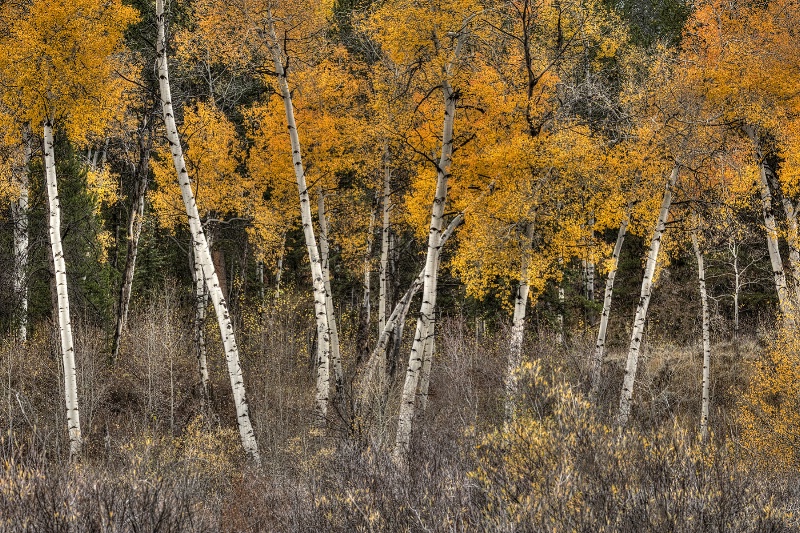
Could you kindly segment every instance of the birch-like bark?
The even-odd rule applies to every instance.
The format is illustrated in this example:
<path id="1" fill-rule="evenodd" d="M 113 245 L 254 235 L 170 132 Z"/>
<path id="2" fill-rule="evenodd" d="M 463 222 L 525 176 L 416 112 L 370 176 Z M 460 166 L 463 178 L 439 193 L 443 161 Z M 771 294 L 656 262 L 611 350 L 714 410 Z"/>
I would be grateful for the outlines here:
<path id="1" fill-rule="evenodd" d="M 800 251 L 798 248 L 799 231 L 797 217 L 797 210 L 790 199 L 785 196 L 782 192 L 780 183 L 772 171 L 768 168 L 766 164 L 762 164 L 761 169 L 767 178 L 768 185 L 779 194 L 780 200 L 783 207 L 787 225 L 787 233 L 786 237 L 789 253 L 789 262 L 791 269 L 792 286 L 794 290 L 794 304 L 800 303 Z"/>
<path id="2" fill-rule="evenodd" d="M 529 288 L 528 256 L 533 238 L 533 223 L 528 223 L 525 232 L 525 245 L 522 251 L 519 284 L 515 292 L 513 318 L 505 381 L 505 397 L 504 401 L 505 423 L 509 424 L 514 420 L 519 388 L 519 368 L 521 364 L 525 322 Z"/>
<path id="3" fill-rule="evenodd" d="M 195 346 L 200 380 L 205 398 L 209 398 L 209 374 L 207 360 L 207 354 L 205 338 L 205 333 L 206 311 L 208 303 L 208 293 L 206 289 L 204 270 L 202 265 L 201 254 L 197 241 L 193 240 L 192 245 L 193 255 L 194 259 L 193 264 L 193 268 L 195 288 Z M 207 245 L 211 246 L 210 237 Z"/>
<path id="4" fill-rule="evenodd" d="M 557 292 L 558 296 L 557 332 L 556 333 L 556 344 L 563 346 L 565 343 L 564 313 L 565 303 L 565 293 L 563 285 L 563 277 L 559 284 Z M 560 263 L 563 272 L 563 258 L 561 258 Z"/>
<path id="5" fill-rule="evenodd" d="M 286 71 L 284 67 L 281 46 L 276 34 L 271 10 L 268 14 L 269 38 L 268 46 L 271 52 L 280 91 L 283 101 L 292 151 L 293 164 L 300 200 L 301 216 L 312 274 L 316 323 L 317 327 L 317 381 L 315 405 L 315 422 L 323 426 L 326 419 L 329 396 L 330 380 L 330 342 L 325 287 L 319 251 L 313 228 L 309 195 L 302 161 L 301 148 Z"/>
<path id="6" fill-rule="evenodd" d="M 318 195 L 318 215 L 320 230 L 319 238 L 320 244 L 321 264 L 325 289 L 326 303 L 330 341 L 330 361 L 334 372 L 335 388 L 337 395 L 341 397 L 344 385 L 338 331 L 333 305 L 329 261 L 329 236 L 325 203 L 325 191 L 321 189 Z"/>
<path id="7" fill-rule="evenodd" d="M 188 218 L 191 235 L 197 249 L 204 280 L 214 306 L 220 329 L 236 411 L 237 423 L 243 448 L 256 464 L 260 464 L 260 457 L 256 440 L 251 423 L 237 344 L 226 300 L 223 296 L 200 219 L 183 155 L 173 109 L 168 73 L 164 9 L 163 0 L 156 0 L 156 13 L 158 33 L 157 44 L 157 59 L 160 95 L 167 137 Z"/>
<path id="8" fill-rule="evenodd" d="M 13 226 L 14 256 L 13 289 L 18 303 L 16 321 L 17 319 L 17 338 L 19 343 L 26 343 L 28 334 L 28 293 L 27 282 L 28 260 L 29 234 L 28 212 L 29 206 L 29 189 L 28 168 L 31 157 L 31 139 L 30 130 L 26 128 L 23 138 L 23 158 L 19 165 L 13 169 L 15 181 L 19 187 L 19 198 L 11 204 L 11 213 Z"/>
<path id="9" fill-rule="evenodd" d="M 426 272 L 424 268 L 418 275 L 396 305 L 392 313 L 387 319 L 383 329 L 380 333 L 377 343 L 357 380 L 358 402 L 357 413 L 364 416 L 363 406 L 372 404 L 376 398 L 381 398 L 385 404 L 388 379 L 386 372 L 386 362 L 388 342 L 393 335 L 395 342 L 402 338 L 402 328 L 410 308 L 411 302 L 419 290 L 423 285 Z M 439 251 L 458 227 L 463 223 L 464 214 L 460 212 L 448 225 L 441 237 Z"/>
<path id="10" fill-rule="evenodd" d="M 382 206 L 382 221 L 381 244 L 380 270 L 379 307 L 378 329 L 379 333 L 383 330 L 386 320 L 386 310 L 389 304 L 388 299 L 389 236 L 390 232 L 391 186 L 391 171 L 389 165 L 389 153 L 386 149 L 384 159 L 384 176 Z"/>
<path id="11" fill-rule="evenodd" d="M 139 140 L 139 160 L 136 170 L 136 182 L 134 194 L 134 199 L 129 218 L 127 232 L 127 247 L 126 260 L 119 295 L 115 331 L 112 345 L 111 362 L 113 365 L 118 358 L 122 336 L 127 321 L 138 250 L 138 245 L 144 218 L 144 210 L 149 178 L 149 165 L 152 142 L 153 124 L 148 115 L 145 119 Z"/>
<path id="12" fill-rule="evenodd" d="M 708 302 L 705 278 L 704 257 L 702 252 L 699 247 L 697 235 L 693 231 L 692 238 L 692 242 L 694 251 L 698 264 L 698 278 L 702 308 L 702 331 L 703 353 L 702 388 L 702 396 L 700 420 L 700 437 L 703 442 L 708 438 L 708 430 L 709 408 L 710 400 L 709 395 L 710 363 L 711 350 L 710 341 L 710 326 Z"/>
<path id="13" fill-rule="evenodd" d="M 596 400 L 599 394 L 605 345 L 607 333 L 607 329 L 613 294 L 613 286 L 618 268 L 619 258 L 629 222 L 629 208 L 625 214 L 621 223 L 612 255 L 612 265 L 607 277 L 604 295 L 604 300 L 596 344 L 591 364 L 592 380 L 591 397 Z"/>
<path id="14" fill-rule="evenodd" d="M 789 293 L 779 247 L 777 226 L 774 213 L 772 192 L 769 185 L 768 172 L 758 133 L 754 127 L 748 125 L 743 128 L 753 142 L 755 157 L 759 167 L 760 183 L 760 189 L 762 204 L 762 210 L 766 232 L 767 245 L 775 284 L 779 302 L 779 309 L 787 323 L 792 322 L 789 301 Z"/>
<path id="15" fill-rule="evenodd" d="M 425 268 L 422 302 L 415 335 L 409 359 L 401 400 L 395 445 L 393 455 L 396 461 L 403 461 L 409 450 L 415 406 L 415 400 L 423 354 L 422 349 L 428 335 L 434 335 L 435 308 L 437 293 L 438 271 L 437 267 L 449 175 L 452 160 L 453 142 L 453 130 L 457 96 L 450 84 L 450 69 L 453 65 L 448 65 L 442 85 L 445 108 L 440 159 L 437 168 L 437 182 L 432 211 Z M 461 35 L 454 56 L 458 58 L 463 41 Z"/>
<path id="16" fill-rule="evenodd" d="M 634 384 L 640 352 L 640 348 L 646 320 L 647 311 L 652 291 L 652 284 L 663 234 L 668 217 L 672 199 L 672 192 L 678 176 L 680 167 L 677 161 L 672 170 L 665 189 L 657 223 L 653 235 L 648 253 L 639 301 L 634 321 L 627 359 L 625 374 L 621 391 L 618 418 L 619 426 L 625 426 L 629 418 Z"/>
<path id="17" fill-rule="evenodd" d="M 58 192 L 55 162 L 52 118 L 47 118 L 44 123 L 44 148 L 45 170 L 49 204 L 49 222 L 48 226 L 53 260 L 57 297 L 58 317 L 64 378 L 64 386 L 71 457 L 76 457 L 81 453 L 82 442 L 78 401 L 75 356 L 69 305 L 66 269 L 61 237 L 60 221 L 61 219 L 60 202 Z"/>
<path id="18" fill-rule="evenodd" d="M 424 417 L 427 407 L 428 394 L 430 379 L 432 362 L 435 351 L 435 320 L 428 324 L 428 329 L 424 334 L 425 341 L 423 346 L 422 363 L 420 374 L 417 398 L 418 404 L 418 411 L 420 418 Z M 437 254 L 435 269 L 438 273 L 441 259 L 441 249 L 442 243 L 440 242 L 439 250 Z"/>

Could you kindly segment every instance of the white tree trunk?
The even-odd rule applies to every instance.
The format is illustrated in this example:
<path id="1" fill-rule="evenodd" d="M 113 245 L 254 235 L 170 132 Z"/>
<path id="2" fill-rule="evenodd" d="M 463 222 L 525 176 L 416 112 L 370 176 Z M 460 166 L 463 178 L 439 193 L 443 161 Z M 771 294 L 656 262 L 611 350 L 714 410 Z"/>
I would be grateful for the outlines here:
<path id="1" fill-rule="evenodd" d="M 708 436 L 709 403 L 710 355 L 711 357 L 710 335 L 709 312 L 705 277 L 704 258 L 699 246 L 696 233 L 692 233 L 692 242 L 698 265 L 698 277 L 702 309 L 702 331 L 703 353 L 702 388 L 702 397 L 700 421 L 700 432 L 701 440 L 705 441 Z"/>
<path id="2" fill-rule="evenodd" d="M 432 362 L 435 351 L 435 320 L 428 324 L 428 329 L 424 334 L 425 341 L 423 345 L 422 364 L 420 372 L 418 391 L 418 411 L 421 417 L 424 417 L 427 407 L 428 394 Z M 440 242 L 439 250 L 437 254 L 435 269 L 437 273 L 440 265 L 442 243 Z"/>
<path id="3" fill-rule="evenodd" d="M 382 212 L 381 250 L 380 265 L 379 311 L 378 326 L 379 333 L 383 331 L 386 320 L 386 310 L 389 304 L 388 299 L 389 236 L 390 232 L 391 186 L 391 171 L 389 165 L 389 154 L 387 148 L 384 159 L 384 174 Z"/>
<path id="4" fill-rule="evenodd" d="M 453 128 L 456 109 L 456 96 L 450 84 L 447 78 L 443 82 L 443 92 L 445 107 L 441 154 L 438 165 L 436 190 L 433 204 L 425 268 L 422 302 L 414 340 L 408 364 L 401 400 L 394 452 L 395 461 L 403 461 L 409 450 L 415 406 L 415 400 L 423 354 L 423 345 L 429 335 L 434 335 L 434 312 L 437 293 L 438 272 L 437 267 L 449 175 L 452 160 L 453 138 Z"/>
<path id="5" fill-rule="evenodd" d="M 755 127 L 745 125 L 744 129 L 753 143 L 756 161 L 759 167 L 762 210 L 766 232 L 767 246 L 773 271 L 773 275 L 779 302 L 779 308 L 786 322 L 792 323 L 788 289 L 784 270 L 779 248 L 777 226 L 774 213 L 772 193 L 769 184 L 766 165 L 759 138 Z"/>
<path id="6" fill-rule="evenodd" d="M 49 232 L 54 268 L 58 310 L 58 319 L 61 343 L 61 350 L 63 366 L 65 399 L 70 446 L 70 455 L 75 458 L 80 454 L 82 442 L 78 401 L 75 355 L 69 307 L 67 278 L 63 247 L 62 248 L 60 222 L 61 216 L 56 174 L 52 119 L 48 118 L 44 123 L 44 148 L 45 170 L 49 204 Z"/>
<path id="7" fill-rule="evenodd" d="M 329 236 L 325 204 L 325 191 L 321 188 L 318 195 L 318 214 L 320 230 L 320 251 L 326 299 L 326 311 L 328 319 L 330 342 L 330 360 L 334 371 L 335 387 L 336 392 L 340 398 L 343 393 L 344 382 L 337 325 L 333 305 L 329 261 Z"/>
<path id="8" fill-rule="evenodd" d="M 529 287 L 528 257 L 533 237 L 533 223 L 528 223 L 525 232 L 525 245 L 522 251 L 519 284 L 515 292 L 513 318 L 505 380 L 505 397 L 504 401 L 505 423 L 508 424 L 514 420 L 519 390 L 519 370 L 522 360 L 522 352 Z"/>
<path id="9" fill-rule="evenodd" d="M 223 296 L 200 219 L 183 155 L 173 109 L 168 73 L 164 12 L 163 0 L 156 0 L 156 13 L 158 30 L 157 47 L 157 60 L 161 101 L 166 132 L 176 172 L 188 218 L 191 234 L 196 247 L 202 268 L 204 280 L 214 306 L 220 329 L 235 405 L 238 427 L 243 448 L 256 464 L 260 464 L 260 457 L 254 432 L 252 428 L 236 340 L 226 301 Z"/>
<path id="10" fill-rule="evenodd" d="M 559 281 L 558 292 L 558 307 L 557 322 L 556 343 L 562 347 L 565 343 L 564 311 L 565 305 L 565 293 L 563 285 L 563 279 Z M 562 272 L 563 270 L 563 259 L 562 261 Z"/>
<path id="11" fill-rule="evenodd" d="M 330 382 L 330 344 L 325 287 L 320 256 L 313 227 L 308 190 L 302 160 L 300 143 L 295 120 L 291 94 L 288 84 L 287 73 L 283 66 L 281 45 L 277 37 L 271 12 L 268 14 L 269 34 L 269 41 L 268 45 L 273 57 L 273 63 L 283 101 L 292 150 L 293 163 L 300 201 L 302 223 L 311 267 L 314 291 L 314 300 L 318 342 L 317 367 L 317 382 L 315 406 L 316 424 L 324 425 L 327 416 Z"/>
<path id="12" fill-rule="evenodd" d="M 355 380 L 358 400 L 356 411 L 362 418 L 366 415 L 364 406 L 372 404 L 376 398 L 381 398 L 385 404 L 388 383 L 386 372 L 386 358 L 389 338 L 394 330 L 396 343 L 402 336 L 402 326 L 406 319 L 413 298 L 423 285 L 425 277 L 425 269 L 423 269 L 396 305 L 392 313 L 387 319 L 383 329 L 380 333 L 375 347 L 364 365 L 363 370 L 357 380 Z M 448 225 L 441 237 L 439 251 L 459 226 L 463 223 L 464 214 L 460 212 Z"/>
<path id="13" fill-rule="evenodd" d="M 28 288 L 27 280 L 29 236 L 28 229 L 29 189 L 28 168 L 31 157 L 31 147 L 30 132 L 26 129 L 23 140 L 23 158 L 18 167 L 14 168 L 14 179 L 19 187 L 19 198 L 11 205 L 11 211 L 13 227 L 14 255 L 13 289 L 18 302 L 17 317 L 17 341 L 24 344 L 27 340 L 28 320 L 27 316 L 28 308 Z"/>
<path id="14" fill-rule="evenodd" d="M 629 222 L 627 210 L 620 225 L 614 249 L 612 255 L 612 265 L 607 277 L 604 295 L 604 301 L 595 349 L 593 355 L 591 368 L 592 376 L 592 384 L 591 395 L 593 399 L 596 399 L 599 393 L 608 323 L 612 301 L 613 293 L 613 287 L 618 267 L 619 258 Z"/>
<path id="15" fill-rule="evenodd" d="M 193 239 L 192 246 L 194 261 L 195 305 L 195 346 L 197 355 L 199 375 L 205 399 L 209 397 L 209 376 L 207 360 L 207 354 L 205 338 L 205 330 L 206 310 L 208 302 L 208 293 L 206 289 L 204 270 L 200 259 L 201 255 L 197 241 Z M 207 245 L 211 246 L 210 239 Z"/>
<path id="16" fill-rule="evenodd" d="M 653 235 L 648 253 L 641 290 L 640 298 L 635 316 L 620 399 L 618 422 L 620 426 L 625 426 L 629 418 L 634 384 L 640 352 L 640 347 L 645 325 L 647 311 L 652 291 L 652 284 L 663 234 L 668 217 L 672 198 L 672 191 L 678 177 L 680 166 L 676 163 L 672 170 L 665 189 L 658 219 Z"/>

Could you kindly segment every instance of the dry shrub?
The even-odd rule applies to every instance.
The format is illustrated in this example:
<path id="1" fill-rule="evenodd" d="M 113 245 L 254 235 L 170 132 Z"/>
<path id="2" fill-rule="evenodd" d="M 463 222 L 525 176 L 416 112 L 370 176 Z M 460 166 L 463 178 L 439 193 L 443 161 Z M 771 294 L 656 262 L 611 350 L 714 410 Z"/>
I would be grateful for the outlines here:
<path id="1" fill-rule="evenodd" d="M 700 443 L 684 428 L 674 425 L 651 430 L 621 430 L 600 421 L 589 403 L 568 384 L 545 378 L 539 363 L 535 362 L 525 367 L 529 388 L 520 417 L 502 429 L 486 435 L 478 450 L 479 465 L 470 475 L 484 492 L 483 526 L 491 531 L 623 531 L 793 531 L 800 525 L 790 503 L 797 493 L 788 479 L 780 482 L 759 475 L 735 453 L 734 447 L 713 442 Z"/>

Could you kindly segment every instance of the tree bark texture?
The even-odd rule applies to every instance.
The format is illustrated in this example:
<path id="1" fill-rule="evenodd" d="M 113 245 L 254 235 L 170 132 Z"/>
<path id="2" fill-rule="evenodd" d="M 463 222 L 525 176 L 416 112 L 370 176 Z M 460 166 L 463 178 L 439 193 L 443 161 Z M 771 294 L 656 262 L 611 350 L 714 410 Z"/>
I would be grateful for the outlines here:
<path id="1" fill-rule="evenodd" d="M 44 121 L 44 149 L 45 169 L 49 206 L 49 231 L 57 295 L 58 317 L 64 378 L 64 389 L 71 457 L 76 457 L 81 453 L 82 441 L 77 389 L 77 377 L 74 346 L 70 314 L 67 278 L 63 248 L 61 238 L 61 211 L 58 191 L 55 161 L 52 118 Z"/>
<path id="2" fill-rule="evenodd" d="M 208 244 L 201 223 L 185 162 L 175 119 L 169 82 L 166 43 L 164 9 L 163 0 L 156 0 L 156 14 L 158 31 L 157 48 L 159 83 L 161 101 L 166 133 L 186 210 L 192 238 L 197 250 L 205 284 L 208 290 L 216 312 L 225 354 L 234 400 L 238 427 L 243 448 L 256 464 L 260 464 L 260 457 L 257 444 L 251 423 L 237 344 L 226 300 L 223 296 L 213 264 Z"/>
<path id="3" fill-rule="evenodd" d="M 677 161 L 671 172 L 665 189 L 657 222 L 648 252 L 640 296 L 634 321 L 627 359 L 626 368 L 621 392 L 618 416 L 618 422 L 620 426 L 625 426 L 629 420 L 633 390 L 640 352 L 641 342 L 644 331 L 647 312 L 652 292 L 652 284 L 663 235 L 668 217 L 672 199 L 672 192 L 678 177 L 680 167 Z"/>
<path id="4" fill-rule="evenodd" d="M 702 396 L 700 420 L 700 432 L 701 440 L 706 440 L 708 436 L 708 429 L 709 409 L 710 399 L 709 395 L 710 389 L 710 359 L 711 355 L 709 310 L 705 277 L 704 257 L 699 245 L 696 233 L 692 233 L 692 240 L 693 247 L 698 265 L 698 278 L 701 302 L 702 306 L 702 332 L 703 354 L 702 387 Z"/>
<path id="5" fill-rule="evenodd" d="M 314 291 L 314 300 L 317 331 L 317 353 L 316 366 L 317 370 L 315 408 L 315 422 L 320 425 L 324 425 L 326 421 L 330 384 L 330 341 L 327 308 L 327 302 L 322 265 L 312 222 L 310 200 L 302 160 L 301 147 L 295 119 L 291 93 L 289 89 L 287 74 L 283 62 L 281 43 L 277 37 L 271 12 L 268 17 L 269 31 L 269 48 L 272 54 L 280 92 L 283 100 L 292 151 L 293 164 L 300 202 L 302 224 L 310 261 Z"/>
<path id="6" fill-rule="evenodd" d="M 423 361 L 423 346 L 428 336 L 434 333 L 435 307 L 437 292 L 438 272 L 437 267 L 449 175 L 452 160 L 453 140 L 453 130 L 457 97 L 447 78 L 443 82 L 443 94 L 445 106 L 441 153 L 437 171 L 437 181 L 430 226 L 424 277 L 422 302 L 416 330 L 407 368 L 401 400 L 394 452 L 395 461 L 403 461 L 409 452 L 415 406 L 415 401 L 420 371 Z"/>
<path id="7" fill-rule="evenodd" d="M 330 361 L 334 371 L 335 391 L 340 399 L 343 392 L 344 382 L 337 324 L 333 306 L 330 271 L 329 244 L 329 234 L 327 220 L 327 213 L 325 205 L 325 191 L 321 189 L 318 195 L 318 215 L 320 230 L 320 251 L 326 300 L 326 311 L 328 319 L 330 342 Z"/>
<path id="8" fill-rule="evenodd" d="M 608 324 L 613 294 L 613 287 L 618 267 L 619 259 L 623 243 L 627 232 L 627 228 L 629 223 L 628 212 L 626 212 L 619 229 L 612 255 L 612 265 L 607 277 L 604 295 L 604 299 L 597 339 L 595 349 L 593 353 L 591 368 L 592 376 L 592 385 L 591 394 L 592 398 L 596 400 L 599 393 L 601 383 L 602 368 Z"/>

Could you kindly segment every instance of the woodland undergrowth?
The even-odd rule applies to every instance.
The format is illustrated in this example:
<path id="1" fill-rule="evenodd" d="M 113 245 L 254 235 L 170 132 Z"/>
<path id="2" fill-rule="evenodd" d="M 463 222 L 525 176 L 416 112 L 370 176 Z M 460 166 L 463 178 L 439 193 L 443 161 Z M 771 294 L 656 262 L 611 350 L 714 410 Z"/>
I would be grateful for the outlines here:
<path id="1" fill-rule="evenodd" d="M 312 428 L 313 315 L 303 299 L 286 292 L 257 311 L 239 317 L 244 374 L 263 463 L 259 470 L 247 462 L 239 446 L 228 379 L 212 323 L 207 329 L 212 388 L 207 399 L 198 383 L 191 325 L 192 307 L 172 293 L 136 309 L 116 364 L 110 367 L 104 332 L 78 318 L 76 332 L 79 381 L 88 445 L 79 461 L 67 462 L 69 442 L 63 425 L 57 338 L 48 323 L 39 323 L 27 346 L 0 345 L 2 433 L 0 448 L 0 531 L 711 531 L 795 531 L 798 527 L 797 425 L 776 427 L 768 409 L 790 411 L 798 404 L 796 383 L 770 384 L 769 371 L 777 365 L 791 366 L 800 359 L 800 349 L 790 336 L 742 340 L 737 350 L 723 343 L 714 344 L 712 436 L 703 443 L 698 436 L 700 348 L 694 344 L 677 345 L 651 339 L 646 346 L 633 425 L 620 431 L 612 418 L 624 362 L 612 348 L 604 375 L 605 389 L 594 404 L 588 396 L 591 338 L 575 333 L 562 348 L 547 331 L 530 334 L 520 375 L 523 391 L 514 422 L 504 423 L 502 394 L 508 330 L 499 324 L 480 337 L 466 318 L 444 317 L 437 332 L 437 359 L 427 412 L 417 427 L 407 469 L 394 466 L 388 450 L 401 386 L 396 383 L 389 397 L 386 422 L 365 433 L 352 430 L 349 392 L 331 412 L 326 433 Z M 357 330 L 357 317 L 341 316 L 345 348 Z M 348 375 L 353 376 L 355 355 L 344 353 Z"/>

